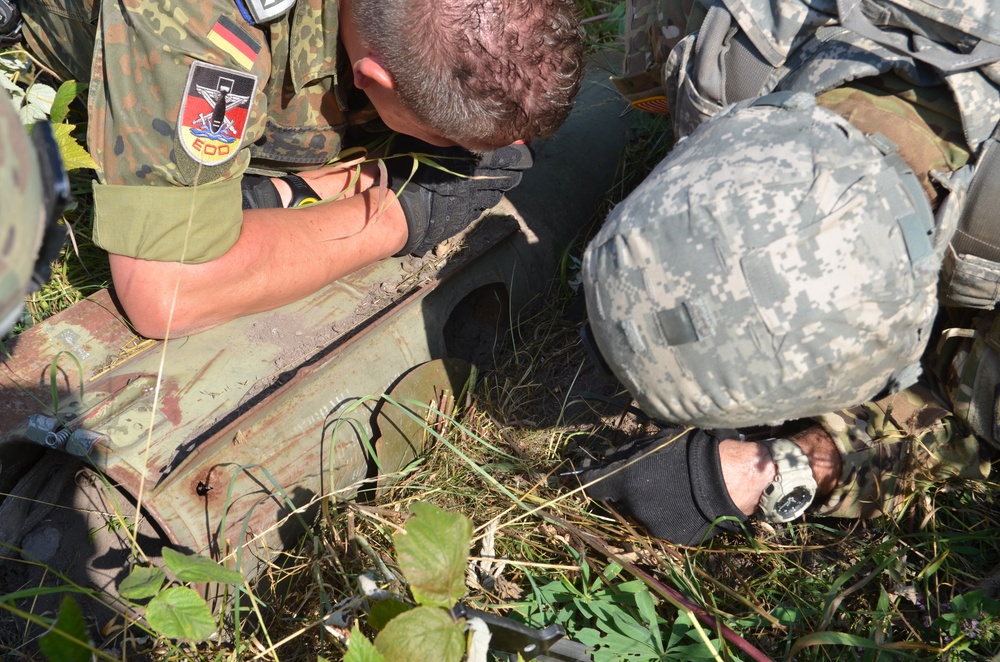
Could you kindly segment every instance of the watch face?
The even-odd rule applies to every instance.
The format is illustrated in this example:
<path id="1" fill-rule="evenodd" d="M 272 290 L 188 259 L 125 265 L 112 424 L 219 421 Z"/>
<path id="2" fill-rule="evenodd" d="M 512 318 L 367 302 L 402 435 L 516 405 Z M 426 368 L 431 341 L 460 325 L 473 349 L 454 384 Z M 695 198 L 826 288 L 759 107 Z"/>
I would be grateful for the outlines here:
<path id="1" fill-rule="evenodd" d="M 789 518 L 809 504 L 812 499 L 812 492 L 803 486 L 798 486 L 776 503 L 774 509 L 777 514 L 783 518 Z"/>

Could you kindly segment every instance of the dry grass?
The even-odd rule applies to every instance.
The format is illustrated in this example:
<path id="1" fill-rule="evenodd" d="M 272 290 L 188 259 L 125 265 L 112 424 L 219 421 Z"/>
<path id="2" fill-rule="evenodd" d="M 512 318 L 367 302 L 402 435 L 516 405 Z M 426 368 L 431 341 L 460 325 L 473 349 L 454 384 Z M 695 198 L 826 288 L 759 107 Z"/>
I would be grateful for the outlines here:
<path id="1" fill-rule="evenodd" d="M 1000 610 L 988 602 L 949 622 L 953 598 L 979 587 L 997 591 L 1000 527 L 994 501 L 996 483 L 923 486 L 899 520 L 852 521 L 816 520 L 775 528 L 757 524 L 749 536 L 723 535 L 704 549 L 679 548 L 651 538 L 628 522 L 589 504 L 579 492 L 556 480 L 567 447 L 585 440 L 614 445 L 650 429 L 626 407 L 630 401 L 617 384 L 590 365 L 578 334 L 585 313 L 571 286 L 571 259 L 566 270 L 532 312 L 515 321 L 510 339 L 496 350 L 494 364 L 486 366 L 458 424 L 377 503 L 330 503 L 300 546 L 269 567 L 255 589 L 265 606 L 263 620 L 248 616 L 229 626 L 235 640 L 195 647 L 150 639 L 137 641 L 115 656 L 131 659 L 337 660 L 343 657 L 342 626 L 330 619 L 341 603 L 358 597 L 357 577 L 374 569 L 389 588 L 406 594 L 393 563 L 392 537 L 413 500 L 428 501 L 471 518 L 475 528 L 468 601 L 537 624 L 558 621 L 571 625 L 571 635 L 610 631 L 622 625 L 600 614 L 631 614 L 634 627 L 681 638 L 661 659 L 752 659 L 755 650 L 773 659 L 990 659 L 1000 651 Z M 72 217 L 79 253 L 70 248 L 56 267 L 54 283 L 32 298 L 28 307 L 37 319 L 44 318 L 108 282 L 106 260 L 87 241 L 90 216 L 83 178 Z M 646 120 L 638 128 L 618 186 L 594 217 L 595 224 L 664 154 L 670 136 L 663 120 Z M 619 3 L 585 2 L 593 43 L 612 43 Z M 692 609 L 736 631 L 728 641 L 710 626 L 690 626 Z M 635 605 L 642 591 L 655 597 L 657 617 L 652 620 Z M 628 650 L 620 646 L 612 659 L 654 659 L 624 657 Z M 501 571 L 486 557 L 504 561 Z"/>

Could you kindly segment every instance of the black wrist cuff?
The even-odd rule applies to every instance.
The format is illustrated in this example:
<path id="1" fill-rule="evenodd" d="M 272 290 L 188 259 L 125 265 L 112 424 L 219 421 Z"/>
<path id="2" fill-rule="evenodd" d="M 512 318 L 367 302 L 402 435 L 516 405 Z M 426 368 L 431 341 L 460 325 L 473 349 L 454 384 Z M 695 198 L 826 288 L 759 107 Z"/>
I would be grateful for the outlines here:
<path id="1" fill-rule="evenodd" d="M 390 181 L 389 188 L 395 192 L 405 217 L 408 232 L 407 241 L 403 248 L 392 257 L 400 257 L 412 254 L 421 255 L 434 247 L 423 245 L 427 234 L 430 214 L 429 208 L 430 204 L 428 192 L 413 181 L 403 184 L 405 180 L 401 181 L 390 175 Z"/>
<path id="2" fill-rule="evenodd" d="M 248 174 L 243 176 L 241 182 L 242 210 L 255 209 L 273 209 L 282 207 L 280 196 L 270 177 L 266 176 Z"/>
<path id="3" fill-rule="evenodd" d="M 722 472 L 718 438 L 709 431 L 692 430 L 655 452 L 649 452 L 682 431 L 674 427 L 655 436 L 627 445 L 607 459 L 603 465 L 585 470 L 579 477 L 588 495 L 595 500 L 612 502 L 618 509 L 640 521 L 654 537 L 689 546 L 699 545 L 722 530 L 737 532 L 741 530 L 740 524 L 748 519 L 731 500 Z"/>
<path id="4" fill-rule="evenodd" d="M 699 540 L 704 536 L 711 537 L 718 533 L 719 529 L 734 532 L 741 531 L 741 523 L 747 521 L 748 517 L 735 505 L 730 496 L 723 475 L 719 448 L 720 440 L 713 433 L 702 431 L 705 437 L 703 444 L 694 440 L 695 434 L 688 445 L 688 472 L 692 496 L 697 507 L 705 522 L 705 526 L 696 533 Z M 715 528 L 710 530 L 709 524 L 716 521 Z M 719 518 L 727 519 L 716 522 Z"/>

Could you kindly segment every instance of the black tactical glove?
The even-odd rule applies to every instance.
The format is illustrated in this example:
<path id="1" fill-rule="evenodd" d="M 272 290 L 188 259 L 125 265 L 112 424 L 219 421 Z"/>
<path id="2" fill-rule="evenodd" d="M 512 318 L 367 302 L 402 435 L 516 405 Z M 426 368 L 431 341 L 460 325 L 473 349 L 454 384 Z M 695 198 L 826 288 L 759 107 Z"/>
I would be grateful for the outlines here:
<path id="1" fill-rule="evenodd" d="M 610 501 L 622 512 L 636 518 L 653 536 L 681 545 L 697 546 L 722 530 L 737 532 L 742 529 L 738 523 L 748 519 L 731 500 L 723 478 L 719 452 L 719 438 L 713 431 L 691 430 L 682 434 L 682 428 L 667 428 L 656 435 L 629 442 L 599 464 L 588 458 L 576 463 L 577 477 L 590 498 L 600 501 Z M 674 437 L 678 437 L 660 450 L 652 451 Z M 721 521 L 715 522 L 720 517 L 736 518 Z"/>
<path id="2" fill-rule="evenodd" d="M 388 187 L 397 194 L 405 216 L 409 233 L 406 245 L 396 256 L 410 254 L 421 255 L 465 228 L 486 210 L 498 204 L 503 194 L 519 184 L 524 170 L 529 168 L 534 160 L 527 145 L 509 145 L 478 156 L 460 147 L 440 148 L 406 137 L 398 137 L 393 147 L 393 154 L 424 154 L 450 173 L 421 162 L 412 177 L 413 159 L 405 155 L 385 159 L 389 178 Z"/>

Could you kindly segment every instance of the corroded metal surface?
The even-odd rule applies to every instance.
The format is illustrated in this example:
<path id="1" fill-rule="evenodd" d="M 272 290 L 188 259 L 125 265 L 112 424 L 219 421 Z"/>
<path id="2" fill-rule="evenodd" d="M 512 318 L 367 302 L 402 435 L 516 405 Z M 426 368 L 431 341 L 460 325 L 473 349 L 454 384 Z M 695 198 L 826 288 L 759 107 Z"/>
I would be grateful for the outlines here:
<path id="1" fill-rule="evenodd" d="M 368 447 L 373 443 L 373 412 L 380 395 L 411 367 L 446 354 L 445 327 L 460 301 L 483 286 L 501 287 L 514 311 L 542 290 L 555 272 L 558 250 L 589 224 L 598 198 L 610 188 L 628 125 L 602 73 L 591 77 L 568 124 L 554 138 L 535 144 L 536 163 L 518 188 L 442 257 L 385 260 L 280 310 L 247 317 L 188 338 L 158 343 L 135 337 L 105 291 L 13 339 L 0 363 L 0 465 L 0 490 L 12 484 L 11 472 L 24 471 L 24 439 L 31 414 L 54 417 L 69 429 L 88 430 L 96 435 L 90 458 L 132 501 L 138 501 L 168 544 L 217 557 L 238 553 L 245 569 L 252 571 L 254 556 L 268 556 L 298 536 L 302 520 L 288 515 L 324 497 L 349 498 L 369 473 Z"/>

